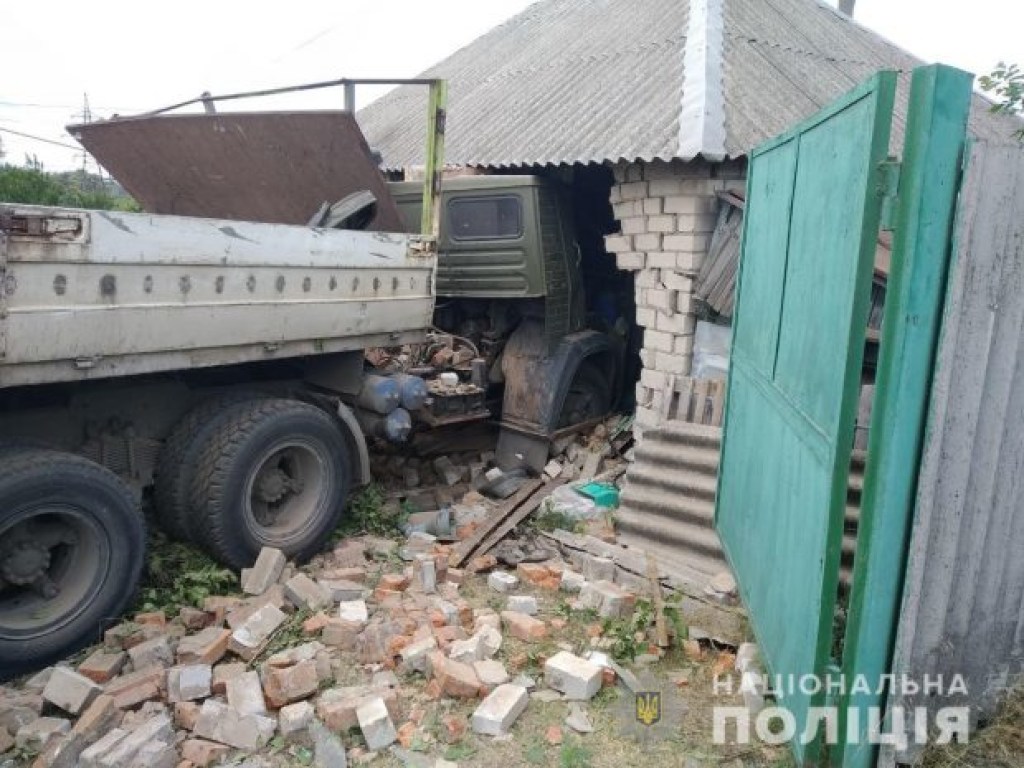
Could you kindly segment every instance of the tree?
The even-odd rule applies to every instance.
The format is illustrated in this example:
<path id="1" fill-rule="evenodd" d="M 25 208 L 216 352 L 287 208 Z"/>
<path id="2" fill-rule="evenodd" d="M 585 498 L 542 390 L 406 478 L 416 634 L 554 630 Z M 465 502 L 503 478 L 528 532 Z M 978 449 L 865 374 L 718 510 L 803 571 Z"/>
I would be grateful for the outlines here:
<path id="1" fill-rule="evenodd" d="M 1000 61 L 996 68 L 989 74 L 979 78 L 979 83 L 982 89 L 993 96 L 996 100 L 991 109 L 992 112 L 1016 115 L 1024 112 L 1024 73 L 1017 64 L 1008 64 Z M 1015 134 L 1019 139 L 1024 140 L 1024 128 L 1020 128 Z"/>

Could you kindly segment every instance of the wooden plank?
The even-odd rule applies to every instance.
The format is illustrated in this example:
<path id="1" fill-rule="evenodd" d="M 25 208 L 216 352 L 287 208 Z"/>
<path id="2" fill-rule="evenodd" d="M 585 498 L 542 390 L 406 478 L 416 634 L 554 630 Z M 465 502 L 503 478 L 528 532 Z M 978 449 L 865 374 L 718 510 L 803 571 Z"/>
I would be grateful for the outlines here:
<path id="1" fill-rule="evenodd" d="M 712 382 L 714 390 L 712 397 L 712 404 L 710 424 L 714 426 L 721 426 L 724 412 L 725 390 L 724 381 L 720 380 L 716 380 Z"/>
<path id="2" fill-rule="evenodd" d="M 472 536 L 464 540 L 457 545 L 449 556 L 449 566 L 456 568 L 460 567 L 468 560 L 483 541 L 523 504 L 541 487 L 542 481 L 535 479 L 527 481 L 512 497 L 503 502 L 493 514 L 476 530 Z"/>
<path id="3" fill-rule="evenodd" d="M 658 566 L 655 558 L 650 552 L 646 553 L 647 567 L 646 574 L 649 582 L 655 614 L 656 640 L 659 647 L 668 648 L 670 644 L 662 590 L 658 575 Z"/>
<path id="4" fill-rule="evenodd" d="M 675 390 L 676 374 L 669 374 L 667 385 L 663 391 L 664 398 L 662 403 L 661 412 L 661 418 L 663 422 L 670 418 L 670 413 L 675 395 Z"/>
<path id="5" fill-rule="evenodd" d="M 679 393 L 678 402 L 675 418 L 680 421 L 689 421 L 690 407 L 694 380 L 690 377 L 685 377 L 677 382 L 677 389 Z"/>
<path id="6" fill-rule="evenodd" d="M 706 413 L 706 403 L 709 385 L 709 380 L 705 379 L 694 379 L 693 412 L 691 421 L 698 424 L 707 424 Z"/>
<path id="7" fill-rule="evenodd" d="M 566 479 L 558 478 L 537 489 L 525 502 L 502 522 L 474 551 L 474 556 L 486 554 L 494 547 L 518 525 L 536 510 L 550 495 L 556 488 L 566 483 Z"/>

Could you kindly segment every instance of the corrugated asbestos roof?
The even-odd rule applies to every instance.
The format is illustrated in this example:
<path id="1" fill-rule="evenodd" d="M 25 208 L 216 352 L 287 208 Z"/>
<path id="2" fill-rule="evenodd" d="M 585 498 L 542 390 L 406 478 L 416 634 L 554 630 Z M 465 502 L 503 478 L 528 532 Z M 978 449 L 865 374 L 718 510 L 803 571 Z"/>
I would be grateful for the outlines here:
<path id="1" fill-rule="evenodd" d="M 446 161 L 452 165 L 509 166 L 693 158 L 691 137 L 705 142 L 704 126 L 680 125 L 687 40 L 693 45 L 721 39 L 720 66 L 708 66 L 706 87 L 724 105 L 725 153 L 735 158 L 806 117 L 881 68 L 895 68 L 901 72 L 892 148 L 901 146 L 910 69 L 922 63 L 888 41 L 816 0 L 541 0 L 422 74 L 449 79 L 449 100 Z M 372 147 L 381 151 L 387 168 L 399 168 L 423 163 L 423 88 L 398 88 L 360 111 L 358 118 Z M 988 102 L 977 96 L 970 131 L 982 139 L 1004 139 L 1016 128 L 1015 120 L 988 113 Z M 718 34 L 694 35 L 690 24 L 689 3 L 700 4 L 699 18 L 722 29 Z"/>

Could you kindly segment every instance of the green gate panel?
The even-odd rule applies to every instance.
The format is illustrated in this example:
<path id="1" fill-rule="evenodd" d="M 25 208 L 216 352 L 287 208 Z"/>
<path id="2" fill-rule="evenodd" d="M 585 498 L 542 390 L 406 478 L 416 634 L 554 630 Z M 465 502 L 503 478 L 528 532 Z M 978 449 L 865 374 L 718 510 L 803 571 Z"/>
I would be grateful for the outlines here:
<path id="1" fill-rule="evenodd" d="M 882 72 L 794 130 L 756 149 L 751 156 L 730 374 L 715 522 L 737 580 L 769 673 L 786 677 L 813 675 L 823 680 L 830 660 L 847 481 L 882 194 L 881 169 L 888 147 L 896 73 Z M 824 704 L 824 691 L 809 696 L 796 689 L 780 701 L 796 717 L 798 738 L 791 743 L 800 764 L 813 764 L 821 756 L 821 740 L 800 743 L 809 708 Z"/>

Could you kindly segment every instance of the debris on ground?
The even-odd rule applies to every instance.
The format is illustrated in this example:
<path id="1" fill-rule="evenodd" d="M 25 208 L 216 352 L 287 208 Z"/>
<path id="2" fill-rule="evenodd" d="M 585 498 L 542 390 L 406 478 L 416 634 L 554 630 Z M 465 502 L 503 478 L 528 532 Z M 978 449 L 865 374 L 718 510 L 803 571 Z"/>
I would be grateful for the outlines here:
<path id="1" fill-rule="evenodd" d="M 358 512 L 363 523 L 389 505 L 425 504 L 407 511 L 402 541 L 382 537 L 385 526 L 365 526 L 371 532 L 348 536 L 301 568 L 267 547 L 239 577 L 240 593 L 205 596 L 198 604 L 143 612 L 106 630 L 101 645 L 0 691 L 0 765 L 198 768 L 258 752 L 260 766 L 362 764 L 382 754 L 410 765 L 455 765 L 473 753 L 469 740 L 485 738 L 500 752 L 521 721 L 556 705 L 562 708 L 533 732 L 545 735 L 524 750 L 582 748 L 580 739 L 598 738 L 594 717 L 602 713 L 602 691 L 640 686 L 628 663 L 660 661 L 668 653 L 705 653 L 707 646 L 671 594 L 651 596 L 652 582 L 642 568 L 614 548 L 612 501 L 626 465 L 619 452 L 610 448 L 613 428 L 600 423 L 591 435 L 569 440 L 541 478 L 523 477 L 509 497 L 491 499 L 473 488 L 509 476 L 492 466 L 493 456 L 448 456 L 429 461 L 378 457 L 391 481 Z M 741 646 L 735 663 L 752 665 L 757 652 Z M 420 483 L 441 482 L 410 490 L 411 468 Z"/>

